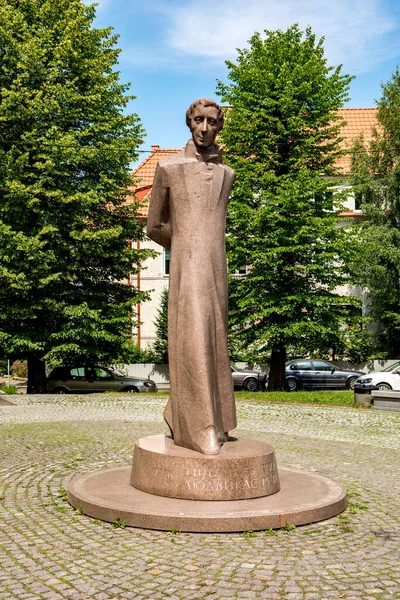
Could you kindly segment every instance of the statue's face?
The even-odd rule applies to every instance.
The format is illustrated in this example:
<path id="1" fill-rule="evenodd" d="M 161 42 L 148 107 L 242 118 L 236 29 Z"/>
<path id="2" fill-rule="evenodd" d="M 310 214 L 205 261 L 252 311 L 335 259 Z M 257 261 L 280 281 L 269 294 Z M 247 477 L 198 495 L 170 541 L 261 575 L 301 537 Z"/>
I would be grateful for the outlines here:
<path id="1" fill-rule="evenodd" d="M 207 148 L 213 144 L 218 132 L 218 109 L 212 106 L 206 106 L 197 105 L 191 117 L 190 124 L 190 128 L 192 133 L 192 137 L 195 144 L 200 150 Z"/>

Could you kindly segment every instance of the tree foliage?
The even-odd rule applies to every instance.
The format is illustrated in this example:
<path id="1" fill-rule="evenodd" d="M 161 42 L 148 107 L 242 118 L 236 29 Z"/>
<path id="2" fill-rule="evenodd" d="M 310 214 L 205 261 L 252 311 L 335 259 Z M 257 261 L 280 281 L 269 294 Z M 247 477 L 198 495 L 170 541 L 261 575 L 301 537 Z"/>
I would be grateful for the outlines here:
<path id="1" fill-rule="evenodd" d="M 124 348 L 121 357 L 118 357 L 115 363 L 120 365 L 131 364 L 143 364 L 154 363 L 156 362 L 156 358 L 155 354 L 151 348 L 145 349 L 140 348 L 134 340 L 130 340 Z"/>
<path id="2" fill-rule="evenodd" d="M 28 359 L 29 375 L 28 391 L 43 389 L 44 362 L 99 361 L 108 362 L 121 353 L 131 333 L 132 304 L 143 298 L 125 284 L 128 273 L 145 257 L 133 250 L 126 240 L 142 237 L 142 226 L 136 218 L 136 208 L 125 203 L 127 188 L 131 183 L 129 163 L 137 157 L 137 149 L 142 140 L 143 130 L 136 114 L 126 114 L 127 103 L 134 97 L 127 94 L 128 86 L 120 83 L 116 67 L 119 51 L 111 28 L 101 29 L 94 28 L 95 6 L 86 6 L 79 0 L 0 0 L 0 347 L 2 355 Z"/>
<path id="3" fill-rule="evenodd" d="M 370 143 L 366 144 L 361 136 L 353 148 L 352 169 L 352 182 L 356 196 L 362 208 L 365 219 L 360 234 L 359 254 L 354 265 L 359 283 L 368 289 L 370 315 L 377 322 L 376 341 L 376 351 L 389 358 L 400 358 L 400 72 L 397 68 L 389 81 L 382 85 L 382 96 L 378 102 L 378 126 Z"/>
<path id="4" fill-rule="evenodd" d="M 342 123 L 337 111 L 347 99 L 351 76 L 341 75 L 341 68 L 328 67 L 324 56 L 323 39 L 318 42 L 309 27 L 304 34 L 295 24 L 286 31 L 265 31 L 265 37 L 256 32 L 250 40 L 248 48 L 239 50 L 236 63 L 227 61 L 229 84 L 218 82 L 218 94 L 231 106 L 221 136 L 227 163 L 237 172 L 229 207 L 227 249 L 230 274 L 230 304 L 231 326 L 237 347 L 253 353 L 253 360 L 260 362 L 271 356 L 269 390 L 284 386 L 284 366 L 287 350 L 302 354 L 320 349 L 333 349 L 341 337 L 341 325 L 347 316 L 342 297 L 335 293 L 335 287 L 344 283 L 350 246 L 346 242 L 346 229 L 338 227 L 338 220 L 332 204 L 332 183 L 325 177 L 336 175 L 335 162 L 340 155 L 340 131 Z M 247 276 L 234 276 L 245 265 L 249 266 Z M 340 207 L 340 195 L 335 195 L 335 207 Z"/>
<path id="5" fill-rule="evenodd" d="M 168 296 L 169 298 L 168 288 L 164 288 L 161 294 L 161 300 L 160 305 L 155 322 L 154 323 L 156 327 L 156 339 L 153 348 L 157 361 L 164 364 L 168 364 Z"/>

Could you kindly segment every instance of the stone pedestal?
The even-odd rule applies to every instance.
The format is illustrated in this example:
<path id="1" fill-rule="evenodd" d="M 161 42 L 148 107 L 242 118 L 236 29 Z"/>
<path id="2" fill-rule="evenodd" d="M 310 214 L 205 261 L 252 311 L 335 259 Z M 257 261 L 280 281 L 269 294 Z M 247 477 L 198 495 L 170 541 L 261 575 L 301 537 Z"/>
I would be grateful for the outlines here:
<path id="1" fill-rule="evenodd" d="M 393 411 L 400 412 L 400 392 L 396 391 L 388 390 L 372 390 L 373 410 L 380 410 Z"/>
<path id="2" fill-rule="evenodd" d="M 232 439 L 222 447 L 220 455 L 206 456 L 194 451 L 175 446 L 171 439 L 159 435 L 137 440 L 132 469 L 128 466 L 112 468 L 79 475 L 73 478 L 68 485 L 68 499 L 73 507 L 82 509 L 83 513 L 92 517 L 112 522 L 124 522 L 129 526 L 163 530 L 175 529 L 190 532 L 228 532 L 277 528 L 290 524 L 299 525 L 316 522 L 335 516 L 346 508 L 347 502 L 346 491 L 340 484 L 314 473 L 288 469 L 280 469 L 278 474 L 273 448 L 267 444 L 246 439 Z"/>
<path id="3" fill-rule="evenodd" d="M 176 446 L 171 438 L 163 435 L 156 435 L 140 439 L 136 442 L 130 482 L 133 487 L 149 494 L 191 500 L 241 500 L 267 496 L 278 492 L 280 488 L 279 479 L 274 450 L 271 445 L 245 438 L 232 439 L 223 445 L 219 455 L 206 456 L 192 450 Z"/>
<path id="4" fill-rule="evenodd" d="M 279 469 L 281 490 L 275 494 L 255 499 L 231 501 L 202 501 L 175 499 L 152 495 L 135 489 L 130 484 L 131 466 L 106 469 L 79 475 L 73 478 L 68 486 L 68 500 L 76 509 L 82 509 L 83 513 L 92 517 L 115 523 L 117 519 L 129 526 L 168 531 L 174 529 L 187 532 L 234 532 L 271 529 L 284 527 L 288 524 L 301 525 L 317 522 L 337 515 L 347 507 L 346 490 L 339 484 L 325 477 L 312 473 L 286 469 Z"/>
<path id="5" fill-rule="evenodd" d="M 356 387 L 354 390 L 354 400 L 355 404 L 359 405 L 370 406 L 372 402 L 371 390 L 364 389 Z"/>

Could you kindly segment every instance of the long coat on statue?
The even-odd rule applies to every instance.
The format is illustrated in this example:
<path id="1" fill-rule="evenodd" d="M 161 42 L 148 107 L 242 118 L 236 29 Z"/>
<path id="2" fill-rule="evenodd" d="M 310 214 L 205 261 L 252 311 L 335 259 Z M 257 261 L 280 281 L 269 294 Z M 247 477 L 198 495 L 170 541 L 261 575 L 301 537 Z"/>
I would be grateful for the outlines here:
<path id="1" fill-rule="evenodd" d="M 219 442 L 227 439 L 227 433 L 236 427 L 236 415 L 232 379 L 227 346 L 227 269 L 225 247 L 225 230 L 227 203 L 234 176 L 232 169 L 222 163 L 220 146 L 214 144 L 208 154 L 197 153 L 195 144 L 190 140 L 184 150 L 170 158 L 161 160 L 157 167 L 149 207 L 147 235 L 156 242 L 171 250 L 170 263 L 168 319 L 168 335 L 171 396 L 164 412 L 164 417 L 170 428 L 176 445 L 207 453 L 210 428 L 215 428 Z"/>

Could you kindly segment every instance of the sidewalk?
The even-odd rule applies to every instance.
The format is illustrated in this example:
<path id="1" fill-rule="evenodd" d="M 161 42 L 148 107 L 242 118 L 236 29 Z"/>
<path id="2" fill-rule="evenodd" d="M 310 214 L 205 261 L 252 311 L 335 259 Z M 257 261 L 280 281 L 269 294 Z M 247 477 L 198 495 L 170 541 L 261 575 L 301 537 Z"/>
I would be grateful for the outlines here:
<path id="1" fill-rule="evenodd" d="M 0 600 L 85 600 L 196 599 L 347 600 L 400 600 L 400 414 L 351 408 L 254 404 L 238 402 L 238 433 L 274 444 L 279 466 L 312 470 L 341 482 L 349 489 L 350 505 L 343 515 L 318 524 L 274 532 L 241 532 L 234 534 L 186 534 L 125 528 L 93 520 L 72 509 L 65 500 L 65 486 L 74 473 L 130 462 L 135 438 L 165 431 L 161 413 L 167 396 L 101 396 L 9 396 L 14 405 L 0 406 Z"/>

